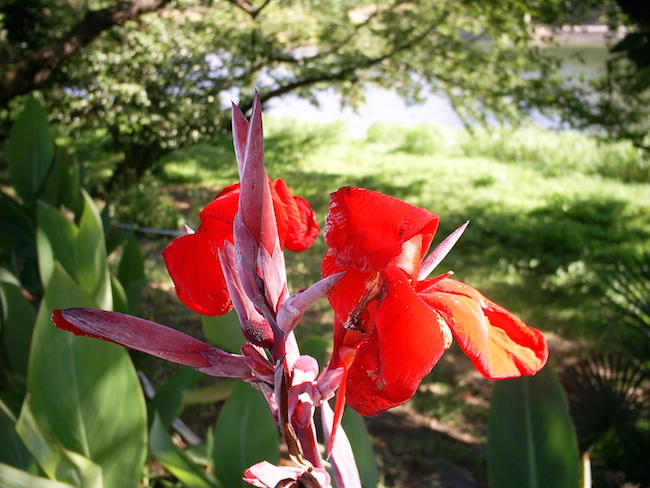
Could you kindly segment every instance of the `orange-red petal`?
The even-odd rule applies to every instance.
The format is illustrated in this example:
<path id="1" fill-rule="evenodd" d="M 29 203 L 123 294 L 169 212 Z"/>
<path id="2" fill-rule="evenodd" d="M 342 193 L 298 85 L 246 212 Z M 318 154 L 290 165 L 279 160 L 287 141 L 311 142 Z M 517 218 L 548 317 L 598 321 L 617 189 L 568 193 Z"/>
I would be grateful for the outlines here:
<path id="1" fill-rule="evenodd" d="M 424 376 L 429 373 L 445 350 L 444 323 L 439 314 L 420 299 L 405 273 L 400 269 L 394 267 L 384 270 L 384 285 L 371 322 L 367 323 L 368 328 L 348 373 L 347 382 L 347 400 L 349 405 L 362 415 L 375 415 L 383 411 L 403 403 L 412 397 Z"/>
<path id="2" fill-rule="evenodd" d="M 431 308 L 438 311 L 447 323 L 465 353 L 469 356 L 477 370 L 489 379 L 501 379 L 534 374 L 545 365 L 548 355 L 546 340 L 541 332 L 527 325 L 515 315 L 486 298 L 474 288 L 461 282 L 448 278 L 437 282 L 433 279 L 420 282 L 418 288 L 421 297 Z"/>
<path id="3" fill-rule="evenodd" d="M 345 187 L 332 194 L 325 231 L 325 241 L 333 253 L 339 266 L 363 271 L 367 271 L 385 267 L 402 252 L 403 244 L 419 234 L 423 236 L 420 253 L 422 257 L 430 245 L 438 224 L 439 217 L 426 210 L 412 205 L 395 198 L 369 190 L 353 187 Z"/>

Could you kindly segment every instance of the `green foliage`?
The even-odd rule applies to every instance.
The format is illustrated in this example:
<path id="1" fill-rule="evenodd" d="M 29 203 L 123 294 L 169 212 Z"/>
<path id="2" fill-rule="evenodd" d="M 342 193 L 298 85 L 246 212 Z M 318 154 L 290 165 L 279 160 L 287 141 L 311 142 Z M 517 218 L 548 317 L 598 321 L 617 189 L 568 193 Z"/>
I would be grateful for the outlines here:
<path id="1" fill-rule="evenodd" d="M 184 0 L 143 16 L 138 23 L 127 23 L 104 32 L 62 66 L 42 89 L 52 114 L 75 133 L 78 128 L 106 128 L 113 143 L 125 156 L 116 171 L 128 184 L 154 166 L 160 158 L 175 149 L 211 139 L 227 129 L 230 99 L 247 106 L 256 87 L 265 102 L 291 92 L 315 103 L 317 91 L 332 89 L 341 94 L 341 105 L 360 106 L 364 101 L 364 89 L 369 84 L 396 88 L 410 103 L 422 100 L 428 92 L 447 93 L 456 109 L 467 121 L 516 120 L 523 114 L 557 100 L 572 100 L 574 92 L 557 73 L 558 61 L 533 42 L 536 21 L 554 25 L 579 21 L 584 9 L 557 0 L 468 2 L 456 0 L 432 7 L 428 0 L 415 0 L 407 4 L 384 2 L 369 4 L 357 0 L 277 2 L 241 2 Z M 92 20 L 91 9 L 103 6 L 102 2 L 88 2 L 78 12 L 59 0 L 40 0 L 49 13 L 45 17 L 39 9 L 29 11 L 33 25 L 47 32 L 41 39 L 58 39 L 65 29 L 79 22 Z M 6 23 L 7 49 L 16 55 L 5 57 L 7 71 L 13 75 L 20 59 L 34 53 L 39 43 L 20 43 L 20 25 L 13 14 Z M 0 97 L 12 87 L 0 82 Z M 89 25 L 100 31 L 104 25 Z"/>
<path id="2" fill-rule="evenodd" d="M 55 151 L 46 112 L 36 100 L 29 98 L 24 109 L 14 125 L 10 137 L 7 149 L 9 175 L 12 185 L 25 204 L 31 205 L 42 192 L 46 178 L 52 166 Z"/>
<path id="3" fill-rule="evenodd" d="M 220 488 L 222 485 L 202 468 L 192 461 L 188 454 L 173 444 L 160 418 L 156 415 L 154 418 L 150 433 L 150 444 L 152 452 L 161 463 L 167 469 L 188 488 Z"/>
<path id="4" fill-rule="evenodd" d="M 609 353 L 592 355 L 566 367 L 562 374 L 562 381 L 566 390 L 570 405 L 570 412 L 575 426 L 581 452 L 591 457 L 594 471 L 595 486 L 608 486 L 602 473 L 602 462 L 610 469 L 624 471 L 626 480 L 645 485 L 649 482 L 650 478 L 644 466 L 650 444 L 650 402 L 648 398 L 648 383 L 650 379 L 650 371 L 627 353 Z"/>
<path id="5" fill-rule="evenodd" d="M 209 343 L 229 352 L 238 353 L 240 349 L 246 342 L 242 334 L 238 316 L 234 310 L 225 315 L 212 317 L 206 316 L 201 316 L 201 324 L 203 333 Z"/>
<path id="6" fill-rule="evenodd" d="M 0 228 L 8 234 L 16 229 L 18 238 L 0 241 L 4 268 L 0 268 L 0 348 L 3 352 L 0 364 L 0 434 L 4 440 L 0 460 L 13 466 L 1 465 L 0 476 L 4 486 L 62 486 L 17 469 L 43 474 L 51 480 L 64 481 L 78 487 L 136 486 L 140 480 L 146 453 L 146 411 L 137 376 L 126 351 L 112 344 L 80 338 L 54 327 L 50 319 L 52 309 L 79 306 L 113 308 L 113 292 L 126 286 L 135 293 L 143 278 L 143 256 L 136 243 L 130 242 L 123 254 L 122 284 L 110 276 L 102 219 L 94 202 L 80 187 L 77 168 L 56 151 L 45 115 L 35 102 L 30 102 L 12 131 L 9 143 L 11 155 L 34 154 L 38 159 L 19 159 L 21 164 L 10 167 L 11 182 L 24 189 L 17 191 L 23 202 L 3 193 L 3 206 L 10 211 L 2 216 Z M 34 296 L 24 292 L 26 285 L 37 292 Z M 37 138 L 29 140 L 35 123 Z M 28 274 L 25 270 L 38 270 L 38 274 Z"/>
<path id="7" fill-rule="evenodd" d="M 174 229 L 179 226 L 180 218 L 170 195 L 161 186 L 159 179 L 149 176 L 129 187 L 115 191 L 112 203 L 113 218 L 117 223 L 136 228 L 161 229 Z"/>
<path id="8" fill-rule="evenodd" d="M 247 485 L 242 479 L 242 473 L 252 465 L 265 460 L 271 463 L 277 463 L 279 456 L 278 441 L 279 443 L 278 431 L 266 402 L 261 394 L 247 384 L 242 382 L 235 389 L 223 407 L 214 430 L 213 461 L 216 476 L 224 485 L 230 488 L 243 487 Z"/>
<path id="9" fill-rule="evenodd" d="M 622 324 L 630 328 L 635 333 L 627 340 L 623 341 L 621 345 L 641 360 L 650 361 L 650 253 L 646 252 L 638 256 L 632 256 L 617 263 L 603 272 L 603 282 L 606 300 L 616 315 L 617 320 Z"/>
<path id="10" fill-rule="evenodd" d="M 559 380 L 551 368 L 547 366 L 535 376 L 503 380 L 496 383 L 493 392 L 488 429 L 488 471 L 491 488 L 532 488 L 553 487 L 576 488 L 581 477 L 577 443 L 571 420 L 568 413 L 568 405 Z"/>
<path id="11" fill-rule="evenodd" d="M 505 162 L 532 165 L 549 177 L 557 176 L 576 172 L 599 175 L 629 181 L 646 182 L 650 181 L 650 162 L 642 150 L 634 147 L 628 142 L 623 142 L 606 144 L 592 136 L 581 133 L 569 131 L 551 132 L 534 127 L 514 129 L 477 129 L 466 133 L 461 143 L 466 156 L 489 156 Z"/>

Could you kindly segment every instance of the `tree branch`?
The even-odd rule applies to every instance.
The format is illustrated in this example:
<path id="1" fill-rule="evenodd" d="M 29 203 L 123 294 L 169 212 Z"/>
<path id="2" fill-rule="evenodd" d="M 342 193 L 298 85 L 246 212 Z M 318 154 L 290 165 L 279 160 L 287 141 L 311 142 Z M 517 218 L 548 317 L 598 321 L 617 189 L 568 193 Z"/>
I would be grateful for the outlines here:
<path id="1" fill-rule="evenodd" d="M 115 26 L 124 24 L 127 20 L 135 20 L 143 14 L 154 11 L 166 4 L 171 0 L 133 0 L 129 2 L 121 2 L 115 5 L 104 9 L 88 11 L 82 20 L 62 37 L 51 42 L 16 64 L 13 69 L 5 71 L 0 77 L 0 107 L 7 107 L 10 101 L 18 96 L 26 94 L 38 88 L 46 82 L 51 76 L 65 61 L 91 42 L 103 32 Z"/>
<path id="2" fill-rule="evenodd" d="M 259 7 L 255 7 L 252 3 L 247 0 L 228 0 L 228 1 L 249 14 L 253 20 L 258 16 L 265 7 L 269 4 L 271 0 L 265 0 L 263 4 Z"/>

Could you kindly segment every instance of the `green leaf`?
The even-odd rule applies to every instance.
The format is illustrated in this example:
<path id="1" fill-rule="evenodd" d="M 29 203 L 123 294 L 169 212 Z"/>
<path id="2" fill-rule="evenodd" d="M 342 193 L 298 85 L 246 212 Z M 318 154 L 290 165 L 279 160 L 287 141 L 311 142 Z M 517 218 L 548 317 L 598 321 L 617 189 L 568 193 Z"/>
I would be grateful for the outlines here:
<path id="1" fill-rule="evenodd" d="M 21 205 L 5 193 L 0 190 L 0 249 L 4 248 L 8 249 L 13 246 L 17 247 L 19 251 L 30 246 L 33 248 L 35 220 L 33 213 L 28 211 Z"/>
<path id="2" fill-rule="evenodd" d="M 16 425 L 16 429 L 25 444 L 38 463 L 43 472 L 51 479 L 70 483 L 81 488 L 102 488 L 102 468 L 90 460 L 76 453 L 66 450 L 48 433 L 44 431 L 35 418 L 27 401 L 23 405 L 23 409 Z"/>
<path id="3" fill-rule="evenodd" d="M 75 224 L 59 210 L 47 204 L 41 204 L 39 207 L 38 224 L 36 236 L 39 270 L 42 283 L 46 284 L 50 281 L 54 266 L 55 259 L 62 265 L 64 270 L 72 277 L 76 277 L 75 245 L 79 232 Z"/>
<path id="4" fill-rule="evenodd" d="M 33 458 L 15 430 L 16 419 L 14 415 L 4 403 L 0 401 L 0 438 L 3 440 L 0 443 L 0 463 L 5 463 L 24 470 L 32 470 L 35 466 Z"/>
<path id="5" fill-rule="evenodd" d="M 0 486 L 4 488 L 76 488 L 72 485 L 40 477 L 6 464 L 0 463 Z"/>
<path id="6" fill-rule="evenodd" d="M 110 274 L 111 292 L 113 300 L 113 311 L 122 313 L 129 314 L 131 311 L 128 300 L 126 294 L 122 285 L 116 277 Z"/>
<path id="7" fill-rule="evenodd" d="M 70 160 L 70 158 L 63 149 L 57 148 L 51 169 L 46 180 L 41 199 L 52 206 L 58 207 L 63 205 L 75 212 L 79 209 L 79 204 L 81 197 L 80 191 L 81 187 L 78 164 Z"/>
<path id="8" fill-rule="evenodd" d="M 496 383 L 494 388 L 488 426 L 488 474 L 491 488 L 577 488 L 580 477 L 580 466 L 576 436 L 569 416 L 566 398 L 557 377 L 549 366 L 534 376 L 502 380 Z"/>
<path id="9" fill-rule="evenodd" d="M 350 442 L 356 462 L 363 487 L 368 488 L 376 488 L 379 483 L 379 472 L 374 451 L 369 433 L 366 426 L 364 418 L 359 414 L 350 408 L 347 408 L 342 420 L 342 426 Z"/>
<path id="10" fill-rule="evenodd" d="M 201 321 L 202 329 L 208 343 L 229 352 L 239 353 L 241 346 L 247 343 L 243 335 L 237 314 L 233 310 L 226 315 L 210 317 L 206 316 L 201 316 Z"/>
<path id="11" fill-rule="evenodd" d="M 84 191 L 84 209 L 79 226 L 79 232 L 74 250 L 78 284 L 86 291 L 89 292 L 100 308 L 108 310 L 112 309 L 112 301 L 110 281 L 102 221 L 98 210 L 89 195 Z"/>
<path id="12" fill-rule="evenodd" d="M 28 384 L 31 395 L 30 405 L 39 424 L 65 448 L 87 457 L 102 467 L 105 487 L 134 487 L 138 484 L 146 454 L 147 421 L 145 403 L 137 375 L 125 349 L 107 342 L 77 336 L 57 328 L 50 321 L 51 310 L 72 307 L 92 307 L 96 305 L 65 272 L 60 265 L 56 263 L 39 311 L 31 349 Z"/>
<path id="13" fill-rule="evenodd" d="M 264 460 L 276 464 L 279 458 L 279 437 L 278 430 L 268 406 L 261 393 L 253 388 L 248 384 L 242 382 L 236 387 L 224 406 L 216 424 L 214 437 L 213 458 L 215 473 L 217 477 L 225 486 L 232 488 L 249 486 L 242 479 L 245 470 L 251 466 Z"/>
<path id="14" fill-rule="evenodd" d="M 129 305 L 132 310 L 137 310 L 139 303 L 142 289 L 146 283 L 144 264 L 144 256 L 140 244 L 135 235 L 131 233 L 127 238 L 123 249 L 123 253 L 119 264 L 117 276 L 125 290 Z"/>
<path id="15" fill-rule="evenodd" d="M 16 191 L 23 201 L 28 204 L 34 202 L 39 196 L 53 161 L 55 147 L 46 112 L 35 99 L 29 97 L 23 110 L 18 117 L 10 133 L 7 149 L 9 176 L 11 182 Z"/>
<path id="16" fill-rule="evenodd" d="M 157 392 L 153 399 L 148 404 L 149 411 L 159 416 L 164 426 L 169 428 L 174 420 L 180 413 L 182 409 L 182 402 L 183 394 L 186 390 L 195 386 L 202 374 L 194 368 L 184 366 L 179 368 Z M 149 418 L 153 418 L 152 413 Z"/>
<path id="17" fill-rule="evenodd" d="M 150 446 L 154 455 L 163 466 L 177 478 L 187 487 L 192 488 L 222 488 L 216 479 L 207 473 L 204 468 L 194 463 L 183 451 L 173 444 L 167 431 L 159 415 L 156 414 L 154 418 L 150 433 Z"/>
<path id="18" fill-rule="evenodd" d="M 12 284 L 0 281 L 0 365 L 10 370 L 12 374 L 21 376 L 26 378 L 29 353 L 33 328 L 36 317 L 36 312 L 31 302 L 24 296 L 19 288 Z"/>

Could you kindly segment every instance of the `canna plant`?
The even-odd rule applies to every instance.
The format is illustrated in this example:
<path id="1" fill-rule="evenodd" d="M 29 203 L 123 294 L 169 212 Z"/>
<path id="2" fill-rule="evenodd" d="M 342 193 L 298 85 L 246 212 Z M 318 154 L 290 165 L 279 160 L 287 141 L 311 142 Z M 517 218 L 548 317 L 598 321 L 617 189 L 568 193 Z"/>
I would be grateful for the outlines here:
<path id="1" fill-rule="evenodd" d="M 534 374 L 545 365 L 549 351 L 543 335 L 466 284 L 450 279 L 451 272 L 429 277 L 465 230 L 463 225 L 427 256 L 439 220 L 435 214 L 391 197 L 359 188 L 344 187 L 332 195 L 325 228 L 326 253 L 322 264 L 323 278 L 308 288 L 291 294 L 288 289 L 283 249 L 304 250 L 313 243 L 319 231 L 309 203 L 291 193 L 282 180 L 270 181 L 264 169 L 261 103 L 257 96 L 249 120 L 233 105 L 233 138 L 241 183 L 224 189 L 201 214 L 201 228 L 172 242 L 162 253 L 180 299 L 195 311 L 207 315 L 222 315 L 234 307 L 246 342 L 237 353 L 229 353 L 170 328 L 132 316 L 89 308 L 56 309 L 51 316 L 56 326 L 77 335 L 102 339 L 194 368 L 209 375 L 240 378 L 261 392 L 285 443 L 291 464 L 277 465 L 262 458 L 240 474 L 245 482 L 256 487 L 361 488 L 361 480 L 350 442 L 340 422 L 346 404 L 363 415 L 373 415 L 407 401 L 450 344 L 454 335 L 479 371 L 493 380 Z M 312 356 L 301 354 L 294 333 L 309 305 L 326 294 L 335 314 L 333 355 L 323 368 Z M 314 413 L 319 408 L 324 439 L 318 439 Z M 328 402 L 337 394 L 334 409 Z"/>

